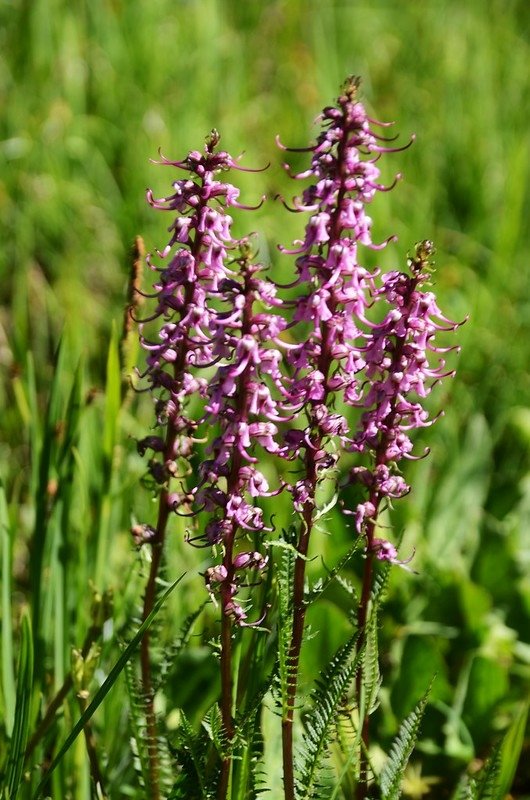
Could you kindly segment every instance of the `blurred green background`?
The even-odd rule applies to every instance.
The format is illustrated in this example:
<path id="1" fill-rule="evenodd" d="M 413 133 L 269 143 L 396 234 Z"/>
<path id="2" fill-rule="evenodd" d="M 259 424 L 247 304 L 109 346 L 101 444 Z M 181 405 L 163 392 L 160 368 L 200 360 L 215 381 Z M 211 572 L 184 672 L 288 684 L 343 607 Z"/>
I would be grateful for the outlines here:
<path id="1" fill-rule="evenodd" d="M 362 75 L 362 98 L 375 119 L 393 120 L 404 144 L 414 132 L 416 139 L 410 150 L 387 157 L 383 176 L 405 175 L 395 190 L 378 198 L 372 209 L 376 240 L 397 232 L 400 241 L 368 262 L 399 268 L 416 240 L 431 237 L 437 246 L 435 286 L 441 308 L 453 319 L 471 318 L 457 334 L 462 347 L 456 379 L 434 394 L 432 409 L 445 408 L 445 418 L 421 436 L 432 455 L 409 468 L 414 493 L 398 507 L 392 521 L 407 548 L 416 547 L 416 577 L 396 570 L 384 629 L 388 681 L 380 724 L 383 739 L 438 672 L 422 750 L 428 758 L 446 758 L 455 774 L 471 756 L 481 757 L 530 686 L 530 239 L 528 235 L 530 152 L 530 6 L 526 0 L 424 0 L 415 2 L 332 0 L 4 0 L 0 5 L 0 363 L 1 475 L 7 494 L 12 539 L 13 589 L 17 608 L 31 597 L 30 576 L 42 573 L 43 593 L 59 569 L 64 593 L 47 602 L 49 670 L 54 657 L 67 664 L 69 647 L 80 639 L 88 613 L 81 603 L 89 577 L 113 585 L 117 592 L 116 625 L 124 625 L 139 586 L 122 575 L 138 573 L 127 531 L 132 517 L 153 514 L 148 500 L 139 499 L 138 484 L 143 468 L 127 435 L 143 435 L 150 422 L 150 406 L 136 399 L 123 411 L 118 432 L 111 427 L 112 395 L 106 366 L 112 327 L 121 328 L 133 238 L 143 234 L 148 250 L 165 245 L 170 219 L 149 209 L 145 201 L 146 186 L 163 196 L 176 176 L 151 162 L 159 150 L 174 160 L 201 146 L 212 126 L 221 132 L 223 146 L 249 166 L 272 165 L 259 175 L 236 174 L 243 201 L 254 205 L 262 194 L 292 196 L 300 188 L 287 178 L 273 137 L 300 147 L 316 137 L 314 117 L 335 98 L 346 75 Z M 63 422 L 76 364 L 82 355 L 84 369 L 77 390 L 83 404 L 69 474 L 75 488 L 66 514 L 34 568 L 36 519 L 55 525 L 53 513 L 39 507 L 38 493 L 60 478 L 66 462 L 59 443 L 46 466 L 41 462 L 47 426 Z M 259 233 L 262 257 L 274 265 L 274 276 L 283 281 L 293 266 L 275 247 L 300 235 L 300 220 L 272 201 L 243 221 Z M 318 607 L 313 623 L 322 629 L 322 660 L 348 626 L 346 597 L 332 596 Z M 198 683 L 171 700 L 196 709 L 209 703 L 212 666 L 205 647 L 192 652 Z M 322 549 L 331 562 L 350 536 L 336 511 Z M 194 562 L 175 530 L 172 575 Z M 59 606 L 66 620 L 59 644 L 50 621 Z M 69 346 L 58 366 L 55 354 L 62 333 Z M 309 677 L 320 665 L 316 655 L 304 665 Z M 105 485 L 109 458 L 114 466 L 112 489 Z M 193 608 L 191 592 L 176 616 Z M 297 167 L 306 163 L 303 155 L 291 158 Z M 102 419 L 107 419 L 101 455 Z"/>

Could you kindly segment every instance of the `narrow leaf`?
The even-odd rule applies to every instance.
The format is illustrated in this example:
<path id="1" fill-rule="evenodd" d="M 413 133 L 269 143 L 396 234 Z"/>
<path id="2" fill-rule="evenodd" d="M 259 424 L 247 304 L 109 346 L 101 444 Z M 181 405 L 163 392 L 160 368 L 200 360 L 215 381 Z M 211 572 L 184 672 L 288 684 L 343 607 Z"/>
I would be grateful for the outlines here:
<path id="1" fill-rule="evenodd" d="M 499 798 L 503 798 L 510 791 L 516 772 L 523 744 L 529 708 L 529 701 L 526 701 L 520 708 L 514 720 L 503 738 L 500 754 L 499 787 Z"/>
<path id="2" fill-rule="evenodd" d="M 34 800 L 40 797 L 49 778 L 84 728 L 86 724 L 92 717 L 118 678 L 128 660 L 132 657 L 145 632 L 150 626 L 174 588 L 178 585 L 184 576 L 184 574 L 175 580 L 157 601 L 152 611 L 142 624 L 133 638 L 125 648 L 104 682 L 96 693 L 93 699 L 72 730 L 38 786 L 34 796 Z"/>
<path id="3" fill-rule="evenodd" d="M 292 636 L 293 622 L 292 601 L 295 559 L 295 549 L 287 547 L 281 553 L 278 571 L 278 589 L 279 603 L 278 626 L 278 666 L 282 713 L 284 719 L 288 716 L 289 709 L 289 683 L 292 669 L 289 656 Z"/>
<path id="4" fill-rule="evenodd" d="M 106 459 L 111 462 L 116 438 L 117 421 L 121 403 L 121 374 L 118 335 L 116 325 L 113 323 L 111 339 L 108 352 L 106 370 L 105 407 L 103 438 L 103 451 Z"/>
<path id="5" fill-rule="evenodd" d="M 2 684 L 5 709 L 5 726 L 7 737 L 11 737 L 14 722 L 15 704 L 15 683 L 14 674 L 11 590 L 12 579 L 11 575 L 12 559 L 12 553 L 10 529 L 7 504 L 4 488 L 0 480 L 0 542 L 2 566 L 1 604 L 2 612 L 1 628 L 2 638 L 1 644 L 2 656 Z"/>
<path id="6" fill-rule="evenodd" d="M 15 800 L 17 796 L 23 773 L 24 757 L 29 732 L 30 718 L 30 711 L 32 695 L 34 658 L 32 632 L 28 612 L 22 616 L 21 629 L 21 640 L 18 667 L 15 711 L 13 728 L 4 782 L 5 797 Z"/>

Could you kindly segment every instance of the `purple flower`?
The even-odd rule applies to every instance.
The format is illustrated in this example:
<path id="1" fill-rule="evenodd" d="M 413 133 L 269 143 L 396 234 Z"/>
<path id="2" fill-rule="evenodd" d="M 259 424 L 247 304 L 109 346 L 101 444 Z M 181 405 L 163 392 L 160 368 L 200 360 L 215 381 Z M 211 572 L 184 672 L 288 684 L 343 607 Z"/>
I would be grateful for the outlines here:
<path id="1" fill-rule="evenodd" d="M 388 562 L 400 566 L 409 571 L 413 571 L 406 565 L 412 560 L 414 553 L 406 559 L 399 559 L 398 556 L 397 550 L 391 542 L 380 538 L 373 538 L 370 547 L 370 552 L 372 552 L 378 560 Z"/>
<path id="2" fill-rule="evenodd" d="M 364 349 L 366 382 L 363 395 L 357 404 L 365 409 L 361 417 L 359 428 L 349 445 L 350 451 L 368 454 L 372 462 L 372 467 L 355 468 L 350 472 L 349 483 L 362 483 L 369 490 L 369 500 L 358 505 L 355 514 L 357 532 L 367 535 L 369 553 L 373 551 L 378 559 L 400 564 L 392 544 L 374 537 L 375 521 L 382 503 L 407 494 L 410 488 L 398 471 L 399 460 L 413 458 L 413 444 L 409 436 L 409 431 L 430 425 L 434 422 L 421 402 L 442 378 L 454 375 L 453 371 L 447 369 L 442 355 L 458 347 L 441 348 L 436 345 L 435 336 L 440 330 L 453 331 L 462 323 L 453 323 L 442 315 L 431 292 L 424 291 L 423 286 L 429 280 L 432 267 L 430 259 L 434 251 L 432 243 L 425 241 L 416 245 L 414 256 L 408 259 L 409 273 L 395 271 L 383 276 L 379 297 L 390 307 L 382 321 L 369 326 Z"/>
<path id="3" fill-rule="evenodd" d="M 214 515 L 205 528 L 206 542 L 222 544 L 225 578 L 218 582 L 217 592 L 220 596 L 223 613 L 231 617 L 237 624 L 246 625 L 247 613 L 235 598 L 241 586 L 249 585 L 246 575 L 249 570 L 260 573 L 266 568 L 267 560 L 257 552 L 237 551 L 237 542 L 248 533 L 261 534 L 268 531 L 258 499 L 277 493 L 283 487 L 271 492 L 267 479 L 257 466 L 263 453 L 280 454 L 278 400 L 285 391 L 280 367 L 281 353 L 274 345 L 275 338 L 287 324 L 267 309 L 281 305 L 275 286 L 260 276 L 261 266 L 252 262 L 249 242 L 241 241 L 241 258 L 234 260 L 240 266 L 237 274 L 232 268 L 230 277 L 217 285 L 217 309 L 208 324 L 213 345 L 223 355 L 209 384 L 204 423 L 210 428 L 217 428 L 217 434 L 207 449 L 208 459 L 201 467 L 201 481 L 196 493 L 196 502 Z"/>
<path id="4" fill-rule="evenodd" d="M 414 458 L 410 430 L 433 424 L 422 404 L 435 382 L 454 373 L 446 370 L 442 350 L 433 341 L 439 330 L 454 330 L 457 326 L 442 315 L 431 292 L 422 289 L 429 276 L 431 243 L 423 241 L 409 260 L 410 275 L 396 270 L 382 276 L 377 269 L 370 272 L 358 262 L 361 246 L 377 250 L 389 243 L 374 244 L 371 233 L 372 221 L 366 210 L 380 192 L 392 188 L 380 184 L 378 160 L 382 153 L 404 149 L 385 146 L 385 141 L 376 130 L 378 124 L 369 118 L 357 97 L 358 80 L 348 80 L 336 106 L 324 109 L 322 116 L 323 129 L 312 151 L 311 167 L 293 178 L 314 180 L 294 202 L 294 210 L 310 212 L 304 239 L 295 243 L 295 249 L 282 251 L 296 256 L 297 286 L 306 285 L 295 302 L 294 323 L 303 323 L 308 331 L 299 345 L 286 347 L 286 358 L 294 373 L 283 406 L 286 411 L 304 409 L 309 422 L 302 436 L 291 434 L 283 449 L 293 459 L 297 454 L 309 475 L 291 488 L 296 508 L 309 520 L 319 478 L 337 460 L 324 457 L 328 443 L 335 438 L 339 447 L 371 457 L 372 466 L 353 468 L 348 482 L 362 482 L 369 496 L 352 512 L 358 533 L 368 536 L 370 546 L 380 503 L 405 495 L 410 489 L 395 465 L 403 458 Z M 333 410 L 338 400 L 348 406 L 364 409 L 357 432 L 349 432 L 347 419 Z"/>
<path id="5" fill-rule="evenodd" d="M 147 199 L 155 209 L 178 215 L 169 227 L 171 238 L 163 250 L 157 252 L 159 259 L 168 263 L 164 266 L 157 266 L 150 255 L 146 261 L 156 275 L 151 297 L 157 302 L 153 314 L 140 323 L 140 342 L 147 354 L 145 371 L 141 377 L 147 378 L 156 397 L 157 424 L 166 428 L 165 438 L 149 436 L 137 445 L 142 454 L 148 447 L 161 456 L 151 460 L 149 468 L 154 481 L 166 488 L 171 476 L 176 474 L 175 462 L 190 456 L 197 423 L 185 415 L 186 402 L 190 396 L 206 397 L 208 383 L 205 377 L 197 374 L 198 367 L 212 363 L 216 358 L 209 328 L 217 317 L 211 306 L 210 298 L 227 274 L 224 262 L 234 244 L 230 231 L 232 220 L 227 211 L 228 207 L 237 205 L 238 190 L 230 184 L 216 180 L 216 174 L 235 165 L 227 152 L 216 151 L 220 136 L 213 130 L 202 154 L 192 151 L 185 160 L 172 162 L 163 158 L 161 163 L 184 171 L 192 175 L 173 182 L 173 195 L 158 199 L 148 190 Z M 177 511 L 177 503 L 170 505 Z"/>
<path id="6" fill-rule="evenodd" d="M 317 483 L 327 470 L 335 465 L 338 457 L 336 444 L 350 443 L 347 418 L 331 409 L 338 401 L 356 408 L 363 395 L 363 380 L 359 379 L 366 366 L 366 342 L 367 314 L 379 297 L 377 285 L 378 271 L 371 272 L 359 263 L 360 246 L 375 249 L 385 245 L 374 244 L 371 237 L 371 220 L 365 209 L 385 187 L 378 182 L 379 168 L 376 162 L 385 148 L 380 145 L 381 137 L 372 130 L 378 124 L 368 119 L 365 109 L 357 98 L 358 80 L 349 79 L 335 107 L 327 107 L 322 113 L 322 130 L 312 151 L 311 168 L 293 177 L 300 179 L 312 178 L 313 182 L 294 203 L 294 210 L 310 212 L 304 239 L 297 242 L 292 250 L 281 248 L 284 253 L 295 255 L 298 278 L 293 285 L 300 287 L 300 294 L 294 304 L 293 323 L 303 323 L 305 332 L 299 344 L 286 346 L 286 359 L 292 369 L 292 377 L 282 406 L 286 413 L 304 410 L 309 423 L 302 435 L 291 434 L 281 451 L 290 458 L 299 456 L 308 475 L 291 488 L 295 506 L 309 520 L 313 509 Z M 329 448 L 331 440 L 339 440 Z"/>
<path id="7" fill-rule="evenodd" d="M 357 376 L 365 365 L 363 338 L 367 311 L 378 297 L 375 281 L 378 271 L 372 273 L 360 264 L 358 258 L 359 243 L 369 248 L 378 248 L 371 239 L 371 219 L 366 213 L 366 207 L 384 187 L 378 182 L 379 168 L 376 163 L 385 148 L 380 145 L 380 136 L 373 131 L 374 124 L 357 98 L 358 80 L 349 79 L 335 107 L 327 107 L 322 114 L 323 129 L 312 151 L 311 168 L 293 177 L 300 179 L 312 177 L 314 182 L 294 204 L 296 210 L 311 212 L 304 238 L 295 250 L 284 252 L 297 254 L 298 285 L 309 283 L 309 291 L 300 295 L 295 305 L 294 321 L 309 324 L 309 332 L 302 343 L 287 350 L 287 359 L 295 371 L 289 398 L 293 406 L 327 404 L 330 394 L 339 394 L 347 404 L 357 404 L 360 394 Z M 311 425 L 319 431 L 320 419 L 313 419 Z M 321 429 L 320 434 L 324 435 L 332 431 Z M 344 435 L 344 428 L 335 434 Z"/>
<path id="8" fill-rule="evenodd" d="M 158 527 L 163 530 L 169 510 L 189 517 L 191 505 L 212 515 L 200 535 L 188 540 L 223 547 L 223 562 L 209 568 L 204 575 L 210 593 L 220 594 L 223 612 L 244 626 L 247 614 L 234 598 L 249 572 L 262 573 L 268 560 L 257 552 L 236 552 L 236 536 L 267 531 L 257 499 L 273 494 L 257 465 L 256 447 L 271 453 L 277 453 L 278 396 L 284 391 L 280 369 L 281 353 L 271 343 L 285 329 L 286 321 L 266 310 L 281 305 L 275 285 L 259 276 L 260 267 L 251 263 L 249 242 L 235 240 L 231 233 L 232 219 L 227 210 L 232 207 L 243 208 L 238 202 L 239 190 L 231 184 L 218 179 L 219 174 L 237 166 L 227 152 L 217 150 L 219 135 L 213 130 L 203 153 L 192 151 L 184 161 L 161 160 L 163 164 L 189 173 L 175 182 L 170 196 L 156 199 L 149 190 L 146 198 L 155 209 L 177 215 L 169 227 L 170 241 L 157 255 L 166 266 L 158 266 L 150 255 L 147 263 L 156 275 L 153 287 L 154 313 L 141 322 L 141 343 L 146 353 L 146 369 L 143 374 L 155 395 L 157 425 L 165 428 L 165 436 L 150 435 L 137 444 L 139 452 L 153 451 L 148 467 L 154 481 L 162 487 Z M 206 451 L 210 457 L 199 466 L 200 485 L 171 492 L 170 479 L 179 476 L 179 463 L 190 458 L 201 424 L 207 431 L 218 430 Z M 187 417 L 187 403 L 192 396 L 202 401 L 202 419 Z M 136 541 L 151 540 L 157 532 L 147 526 L 136 526 L 134 533 Z"/>

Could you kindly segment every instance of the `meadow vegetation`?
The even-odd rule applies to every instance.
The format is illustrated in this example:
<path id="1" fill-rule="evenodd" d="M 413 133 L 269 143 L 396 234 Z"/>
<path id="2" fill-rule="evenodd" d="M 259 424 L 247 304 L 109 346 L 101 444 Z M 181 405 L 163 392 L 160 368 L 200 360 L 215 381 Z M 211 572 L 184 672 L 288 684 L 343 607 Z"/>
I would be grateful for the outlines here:
<path id="1" fill-rule="evenodd" d="M 362 75 L 362 101 L 377 119 L 396 120 L 401 142 L 416 134 L 414 145 L 384 166 L 387 184 L 398 170 L 404 176 L 397 189 L 381 196 L 374 211 L 374 241 L 397 233 L 398 243 L 366 256 L 368 265 L 399 269 L 416 242 L 429 237 L 437 247 L 434 291 L 448 317 L 469 320 L 460 330 L 457 375 L 428 400 L 433 416 L 443 406 L 445 418 L 415 436 L 418 453 L 428 446 L 431 456 L 406 466 L 412 494 L 397 503 L 391 519 L 403 553 L 414 552 L 413 573 L 392 567 L 378 633 L 382 686 L 371 729 L 383 762 L 401 723 L 431 686 L 418 742 L 404 775 L 403 797 L 465 798 L 461 775 L 480 770 L 505 732 L 499 784 L 516 798 L 530 797 L 526 719 L 530 681 L 530 250 L 526 227 L 529 211 L 530 8 L 524 0 L 481 0 L 410 3 L 297 0 L 152 0 L 10 1 L 0 5 L 0 233 L 0 365 L 0 480 L 1 625 L 0 766 L 5 797 L 90 798 L 99 772 L 109 798 L 146 796 L 137 648 L 150 549 L 135 546 L 130 527 L 156 519 L 156 503 L 144 480 L 146 467 L 135 446 L 153 426 L 149 396 L 133 392 L 128 376 L 142 359 L 134 328 L 124 337 L 124 315 L 136 236 L 141 235 L 149 252 L 167 241 L 166 220 L 144 202 L 147 185 L 158 197 L 168 193 L 167 172 L 149 160 L 199 149 L 213 127 L 221 132 L 223 147 L 253 168 L 271 163 L 264 173 L 237 175 L 243 203 L 295 194 L 274 139 L 302 148 L 318 134 L 311 121 L 336 94 L 346 74 Z M 218 634 L 218 612 L 207 600 L 202 575 L 211 563 L 209 551 L 191 548 L 185 541 L 187 520 L 175 517 L 168 532 L 160 598 L 151 630 L 154 666 L 161 682 L 156 698 L 163 778 L 172 793 L 183 717 L 194 731 L 219 696 L 219 668 L 210 643 Z M 350 585 L 359 585 L 361 567 L 353 561 L 306 614 L 314 638 L 302 654 L 299 673 L 302 698 L 352 630 Z M 260 255 L 278 282 L 290 281 L 292 266 L 276 247 L 300 237 L 300 220 L 272 200 L 244 219 L 256 232 Z M 310 581 L 349 550 L 352 524 L 337 505 L 329 513 L 307 569 Z M 282 796 L 281 749 L 272 701 L 262 715 L 264 795 L 272 800 Z M 339 790 L 325 784 L 326 797 L 352 797 L 346 764 L 332 747 L 331 768 L 344 777 Z M 289 527 L 293 511 L 282 494 L 268 502 L 278 530 Z M 75 724 L 95 697 L 98 708 L 83 729 Z M 295 172 L 306 167 L 306 154 L 289 154 Z"/>

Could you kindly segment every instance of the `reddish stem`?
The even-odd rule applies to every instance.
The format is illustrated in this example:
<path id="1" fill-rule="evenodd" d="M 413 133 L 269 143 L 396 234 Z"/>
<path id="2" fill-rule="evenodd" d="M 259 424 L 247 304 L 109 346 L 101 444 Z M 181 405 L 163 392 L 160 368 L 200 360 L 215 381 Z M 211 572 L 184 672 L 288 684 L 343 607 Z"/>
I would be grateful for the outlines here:
<path id="1" fill-rule="evenodd" d="M 290 648 L 288 657 L 287 708 L 286 716 L 282 719 L 282 747 L 284 794 L 285 800 L 295 800 L 294 777 L 293 730 L 294 713 L 297 689 L 299 664 L 305 620 L 304 591 L 306 559 L 312 526 L 313 503 L 308 503 L 304 506 L 302 528 L 297 549 L 299 555 L 295 562 L 293 588 L 293 625 Z M 312 450 L 308 450 L 306 460 L 309 479 L 313 487 L 312 497 L 315 493 L 317 476 L 314 455 Z"/>
<path id="2" fill-rule="evenodd" d="M 282 749 L 284 788 L 284 800 L 295 800 L 294 777 L 293 728 L 299 665 L 305 619 L 304 592 L 306 561 L 313 524 L 313 515 L 318 478 L 315 454 L 321 448 L 321 437 L 318 431 L 318 427 L 314 425 L 311 436 L 312 447 L 307 449 L 305 461 L 307 481 L 310 487 L 310 499 L 304 506 L 302 513 L 302 528 L 300 532 L 297 549 L 300 555 L 295 562 L 293 589 L 293 625 L 288 664 L 289 674 L 287 684 L 287 713 L 282 722 Z M 321 325 L 321 349 L 318 361 L 318 369 L 324 376 L 324 397 L 318 402 L 325 405 L 330 391 L 327 387 L 327 380 L 331 364 L 330 349 L 330 328 L 324 321 Z M 341 182 L 337 195 L 335 209 L 331 219 L 328 252 L 332 244 L 340 238 L 341 229 L 340 218 L 341 207 L 346 191 L 342 175 Z M 346 144 L 346 136 L 337 146 L 337 162 L 341 164 Z M 332 316 L 335 312 L 337 303 L 332 297 L 328 304 Z M 311 407 L 317 404 L 311 400 Z"/>
<path id="3" fill-rule="evenodd" d="M 154 692 L 152 676 L 150 648 L 150 631 L 146 630 L 141 641 L 140 652 L 140 662 L 143 690 L 145 702 L 146 730 L 150 792 L 151 800 L 160 800 L 160 767 L 159 762 L 157 724 L 154 706 Z M 167 484 L 161 489 L 159 501 L 158 518 L 155 533 L 151 541 L 151 562 L 144 597 L 142 619 L 143 623 L 152 612 L 156 598 L 157 581 L 162 559 L 170 508 L 168 503 L 169 489 L 169 476 Z M 171 418 L 168 422 L 164 451 L 164 463 L 173 459 L 178 434 Z M 179 347 L 178 356 L 174 364 L 173 378 L 176 385 L 180 384 L 186 361 L 186 342 Z M 192 254 L 197 260 L 202 244 L 202 234 L 198 233 L 191 249 Z M 189 282 L 185 290 L 185 309 L 193 299 L 194 284 Z M 197 207 L 197 215 L 199 216 L 205 204 L 204 202 Z M 180 409 L 175 409 L 175 415 L 177 417 Z"/>
<path id="4" fill-rule="evenodd" d="M 357 616 L 359 636 L 357 646 L 357 653 L 366 645 L 366 627 L 373 580 L 373 543 L 381 499 L 381 495 L 376 491 L 371 491 L 369 501 L 375 509 L 372 519 L 368 521 L 365 530 L 365 534 L 367 542 L 362 584 L 361 597 Z M 360 758 L 360 778 L 356 791 L 356 800 L 363 800 L 367 796 L 369 763 L 367 756 L 370 736 L 368 708 L 366 712 L 364 719 L 360 720 L 362 744 Z M 382 436 L 375 452 L 375 466 L 386 463 L 386 451 L 388 444 L 388 434 Z M 389 431 L 393 430 L 396 414 L 396 397 L 391 400 L 389 412 L 383 422 L 384 430 Z M 400 363 L 407 335 L 396 338 L 396 343 L 392 358 L 392 366 Z M 364 674 L 363 666 L 361 663 L 356 679 L 356 689 L 359 707 Z M 417 279 L 411 281 L 408 293 L 405 298 L 405 308 L 417 284 Z M 405 327 L 409 316 L 405 315 Z"/>

